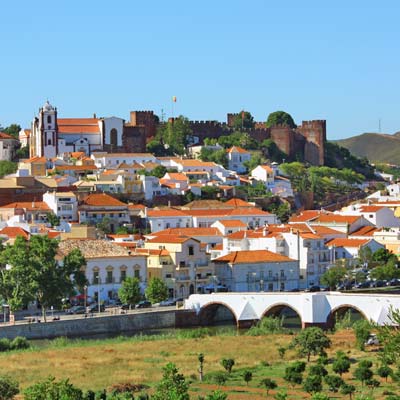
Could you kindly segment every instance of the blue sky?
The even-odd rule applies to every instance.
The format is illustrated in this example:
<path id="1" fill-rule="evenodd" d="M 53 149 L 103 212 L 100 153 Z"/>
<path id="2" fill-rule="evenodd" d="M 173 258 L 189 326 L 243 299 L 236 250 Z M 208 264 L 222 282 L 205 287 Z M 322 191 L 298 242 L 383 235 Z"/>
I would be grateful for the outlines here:
<path id="1" fill-rule="evenodd" d="M 399 101 L 400 68 L 399 31 L 400 1 L 309 1 L 229 0 L 175 1 L 96 0 L 24 1 L 3 2 L 0 11 L 0 122 L 3 126 L 15 122 L 27 127 L 40 106 L 49 99 L 63 117 L 107 116 L 114 115 L 128 119 L 130 110 L 152 109 L 159 115 L 162 108 L 167 116 L 171 114 L 171 96 L 178 96 L 174 114 L 182 114 L 193 120 L 225 120 L 227 112 L 236 112 L 244 108 L 251 111 L 257 121 L 264 121 L 272 110 L 286 110 L 299 123 L 304 119 L 327 119 L 328 139 L 341 138 L 368 131 L 377 131 L 380 118 L 383 132 L 392 133 L 400 130 Z"/>

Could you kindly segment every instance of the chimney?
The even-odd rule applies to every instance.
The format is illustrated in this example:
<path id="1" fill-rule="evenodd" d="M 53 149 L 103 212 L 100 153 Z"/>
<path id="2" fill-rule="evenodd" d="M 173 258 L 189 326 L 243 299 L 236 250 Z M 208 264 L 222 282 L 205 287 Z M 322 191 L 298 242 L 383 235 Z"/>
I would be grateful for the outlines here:
<path id="1" fill-rule="evenodd" d="M 97 118 L 96 113 L 93 113 L 93 118 L 96 119 Z"/>

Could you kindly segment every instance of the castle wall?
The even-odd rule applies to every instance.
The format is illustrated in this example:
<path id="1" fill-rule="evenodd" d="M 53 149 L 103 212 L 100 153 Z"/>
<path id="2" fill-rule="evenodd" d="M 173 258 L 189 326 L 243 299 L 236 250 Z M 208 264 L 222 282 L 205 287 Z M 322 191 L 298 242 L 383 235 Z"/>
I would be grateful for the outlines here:
<path id="1" fill-rule="evenodd" d="M 156 125 L 155 116 L 153 111 L 130 111 L 130 121 L 129 126 L 141 126 L 145 127 L 146 139 L 156 136 Z"/>
<path id="2" fill-rule="evenodd" d="M 131 126 L 127 125 L 124 126 L 123 135 L 122 139 L 124 152 L 133 153 L 141 153 L 146 152 L 146 143 L 147 131 L 145 126 Z"/>

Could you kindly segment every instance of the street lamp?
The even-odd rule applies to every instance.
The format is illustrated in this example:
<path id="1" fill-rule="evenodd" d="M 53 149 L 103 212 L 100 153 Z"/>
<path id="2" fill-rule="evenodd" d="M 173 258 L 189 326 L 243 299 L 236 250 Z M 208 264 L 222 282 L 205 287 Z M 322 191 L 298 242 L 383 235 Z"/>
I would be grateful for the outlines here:
<path id="1" fill-rule="evenodd" d="M 87 289 L 88 289 L 87 285 L 84 285 L 83 290 L 84 288 L 84 306 L 85 312 L 86 314 L 87 302 Z"/>

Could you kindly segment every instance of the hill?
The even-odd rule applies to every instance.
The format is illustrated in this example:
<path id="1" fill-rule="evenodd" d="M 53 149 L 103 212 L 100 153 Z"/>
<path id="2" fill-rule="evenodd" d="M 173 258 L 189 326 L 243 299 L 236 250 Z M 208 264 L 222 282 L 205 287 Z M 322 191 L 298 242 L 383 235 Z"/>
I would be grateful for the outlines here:
<path id="1" fill-rule="evenodd" d="M 387 163 L 400 165 L 400 131 L 392 135 L 388 134 L 366 133 L 341 140 L 334 141 L 339 145 L 348 149 L 350 152 L 359 157 L 367 157 L 371 162 L 378 163 Z"/>

